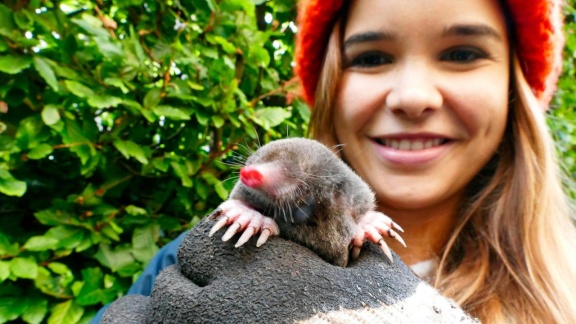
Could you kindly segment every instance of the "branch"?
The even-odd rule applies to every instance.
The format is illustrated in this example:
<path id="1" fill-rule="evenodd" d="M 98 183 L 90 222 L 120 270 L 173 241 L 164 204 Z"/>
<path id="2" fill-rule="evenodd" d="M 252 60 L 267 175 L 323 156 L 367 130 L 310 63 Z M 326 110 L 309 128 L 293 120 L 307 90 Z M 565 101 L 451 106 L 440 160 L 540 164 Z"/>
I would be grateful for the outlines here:
<path id="1" fill-rule="evenodd" d="M 125 177 L 110 183 L 107 185 L 103 186 L 96 190 L 95 195 L 99 196 L 103 196 L 104 195 L 106 191 L 119 184 L 132 178 L 134 175 L 131 174 L 126 176 Z"/>
<path id="2" fill-rule="evenodd" d="M 265 98 L 279 93 L 283 93 L 286 92 L 286 88 L 293 85 L 298 83 L 298 79 L 297 77 L 293 77 L 293 78 L 287 81 L 286 81 L 278 88 L 261 95 L 257 97 L 250 102 L 250 107 L 255 107 L 259 101 Z"/>
<path id="3" fill-rule="evenodd" d="M 89 142 L 75 142 L 77 143 L 63 144 L 53 145 L 52 148 L 54 149 L 58 149 L 74 147 L 84 145 L 89 145 L 94 147 L 98 149 L 102 149 L 102 145 Z"/>

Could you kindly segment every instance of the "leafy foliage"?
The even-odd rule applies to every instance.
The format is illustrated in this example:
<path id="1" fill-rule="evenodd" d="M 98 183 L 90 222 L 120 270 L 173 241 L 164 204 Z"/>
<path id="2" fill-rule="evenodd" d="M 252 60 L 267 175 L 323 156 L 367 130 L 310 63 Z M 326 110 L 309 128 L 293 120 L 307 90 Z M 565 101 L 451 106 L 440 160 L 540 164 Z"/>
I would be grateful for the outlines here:
<path id="1" fill-rule="evenodd" d="M 571 0 L 566 2 L 565 17 L 565 26 L 566 46 L 564 52 L 564 60 L 563 73 L 559 82 L 559 88 L 553 102 L 553 108 L 550 112 L 548 117 L 549 125 L 554 133 L 559 153 L 565 170 L 567 187 L 573 199 L 576 199 L 576 189 L 573 184 L 576 177 L 576 81 L 576 1 Z"/>
<path id="2" fill-rule="evenodd" d="M 305 134 L 309 110 L 296 96 L 292 76 L 295 0 L 162 0 L 60 0 L 8 0 L 0 5 L 0 323 L 17 320 L 33 323 L 70 323 L 87 322 L 99 307 L 123 294 L 158 248 L 197 222 L 227 196 L 234 181 L 221 181 L 232 177 L 238 154 L 271 139 Z M 574 128 L 576 95 L 576 12 L 570 0 L 566 10 L 567 44 L 565 70 L 549 121 L 557 136 L 558 147 L 571 179 L 576 173 L 576 133 Z"/>
<path id="3" fill-rule="evenodd" d="M 295 97 L 292 71 L 295 1 L 207 0 L 188 1 L 114 0 L 90 1 L 78 0 L 32 1 L 4 1 L 0 8 L 0 323 L 17 319 L 30 323 L 75 323 L 88 321 L 99 307 L 123 294 L 145 265 L 161 246 L 198 221 L 226 197 L 234 182 L 221 180 L 232 178 L 234 169 L 221 161 L 235 164 L 242 147 L 255 148 L 259 141 L 304 134 L 309 113 L 305 105 Z"/>

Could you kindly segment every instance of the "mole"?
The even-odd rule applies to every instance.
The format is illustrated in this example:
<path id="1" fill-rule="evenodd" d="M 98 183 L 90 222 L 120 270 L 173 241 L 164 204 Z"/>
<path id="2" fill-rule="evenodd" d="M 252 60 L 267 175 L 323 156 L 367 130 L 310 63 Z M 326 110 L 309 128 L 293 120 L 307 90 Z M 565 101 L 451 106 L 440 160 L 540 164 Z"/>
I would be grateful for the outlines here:
<path id="1" fill-rule="evenodd" d="M 335 265 L 345 267 L 351 259 L 357 258 L 366 239 L 378 245 L 392 263 L 392 253 L 382 237 L 386 236 L 395 239 L 405 247 L 404 242 L 395 230 L 403 232 L 402 228 L 381 212 L 376 211 L 375 196 L 371 189 L 359 176 L 328 147 L 315 140 L 302 138 L 288 138 L 270 142 L 257 150 L 247 158 L 245 164 L 240 170 L 240 179 L 233 188 L 228 199 L 221 204 L 209 217 L 217 220 L 209 232 L 210 237 L 223 227 L 229 226 L 222 238 L 226 242 L 236 234 L 243 232 L 235 246 L 240 247 L 252 237 L 259 234 L 256 244 L 259 248 L 270 236 L 277 235 L 305 246 L 313 251 L 325 260 Z"/>

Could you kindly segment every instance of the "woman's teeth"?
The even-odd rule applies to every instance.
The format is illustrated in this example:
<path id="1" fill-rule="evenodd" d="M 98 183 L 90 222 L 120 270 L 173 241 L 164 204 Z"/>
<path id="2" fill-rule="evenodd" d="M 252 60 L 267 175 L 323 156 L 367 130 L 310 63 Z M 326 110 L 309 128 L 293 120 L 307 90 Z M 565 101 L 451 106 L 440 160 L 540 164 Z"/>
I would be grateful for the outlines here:
<path id="1" fill-rule="evenodd" d="M 400 150 L 405 150 L 410 151 L 421 150 L 440 145 L 444 142 L 442 139 L 437 138 L 435 139 L 418 139 L 412 140 L 404 139 L 400 140 L 392 139 L 385 139 L 378 141 L 382 144 L 389 147 Z"/>

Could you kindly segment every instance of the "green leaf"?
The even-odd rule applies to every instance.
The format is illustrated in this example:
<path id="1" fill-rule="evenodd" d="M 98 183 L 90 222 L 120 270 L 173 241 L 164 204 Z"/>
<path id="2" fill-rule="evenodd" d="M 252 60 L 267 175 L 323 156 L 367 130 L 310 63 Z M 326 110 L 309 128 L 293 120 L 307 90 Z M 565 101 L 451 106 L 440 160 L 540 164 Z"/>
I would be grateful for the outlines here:
<path id="1" fill-rule="evenodd" d="M 65 264 L 57 262 L 51 262 L 47 267 L 52 271 L 57 274 L 62 275 L 68 276 L 72 276 L 72 272 L 71 271 Z"/>
<path id="2" fill-rule="evenodd" d="M 17 255 L 19 251 L 19 247 L 18 243 L 13 243 L 4 235 L 0 232 L 0 256 L 7 255 Z"/>
<path id="3" fill-rule="evenodd" d="M 220 128 L 224 125 L 225 121 L 222 117 L 217 115 L 213 115 L 212 118 L 213 123 L 216 128 Z"/>
<path id="4" fill-rule="evenodd" d="M 28 152 L 27 157 L 30 159 L 41 159 L 49 155 L 53 152 L 53 147 L 48 144 L 44 143 L 35 147 L 31 150 Z"/>
<path id="5" fill-rule="evenodd" d="M 10 264 L 9 262 L 1 261 L 0 259 L 0 282 L 2 282 L 7 279 L 10 275 Z"/>
<path id="6" fill-rule="evenodd" d="M 181 179 L 182 185 L 183 186 L 189 188 L 193 187 L 192 186 L 192 181 L 188 173 L 188 169 L 185 164 L 180 163 L 176 162 L 173 162 L 170 164 L 176 175 Z"/>
<path id="7" fill-rule="evenodd" d="M 30 25 L 31 25 L 32 20 L 28 14 L 27 16 L 27 11 L 22 10 L 18 10 L 13 13 L 13 15 L 14 21 L 19 28 L 25 30 L 31 27 Z"/>
<path id="8" fill-rule="evenodd" d="M 88 165 L 90 162 L 92 156 L 96 154 L 95 150 L 90 144 L 90 140 L 85 136 L 87 135 L 84 128 L 75 120 L 65 119 L 65 129 L 62 135 L 63 140 L 65 144 L 71 144 L 70 151 L 74 152 L 81 160 L 82 165 Z"/>
<path id="9" fill-rule="evenodd" d="M 42 322 L 48 312 L 48 300 L 44 299 L 37 298 L 33 298 L 27 300 L 26 306 L 23 312 L 22 319 L 28 323 L 34 324 L 38 324 Z"/>
<path id="10" fill-rule="evenodd" d="M 291 117 L 291 113 L 284 108 L 278 107 L 271 107 L 269 108 L 265 108 L 256 110 L 254 117 L 254 121 L 263 127 L 268 129 L 279 125 L 285 120 Z"/>
<path id="11" fill-rule="evenodd" d="M 136 101 L 128 99 L 122 99 L 122 104 L 127 108 L 128 112 L 132 114 L 137 116 L 141 114 L 142 114 L 143 107 Z"/>
<path id="12" fill-rule="evenodd" d="M 121 59 L 124 53 L 123 52 L 121 45 L 117 43 L 110 39 L 108 34 L 106 37 L 94 37 L 94 40 L 98 47 L 101 53 L 107 58 L 111 60 L 116 60 Z"/>
<path id="13" fill-rule="evenodd" d="M 33 59 L 34 64 L 35 68 L 40 75 L 54 91 L 58 91 L 58 82 L 54 72 L 48 63 L 47 60 L 37 55 L 35 55 Z"/>
<path id="14" fill-rule="evenodd" d="M 119 140 L 120 139 L 115 139 L 113 142 L 114 147 L 127 159 L 131 158 L 130 157 L 125 141 Z"/>
<path id="15" fill-rule="evenodd" d="M 39 222 L 45 225 L 51 225 L 70 224 L 75 225 L 79 223 L 77 219 L 72 216 L 69 212 L 61 210 L 56 209 L 54 210 L 50 209 L 46 209 L 35 213 L 34 215 Z"/>
<path id="16" fill-rule="evenodd" d="M 161 99 L 161 89 L 159 88 L 152 88 L 145 96 L 143 102 L 144 107 L 147 108 L 151 108 L 158 105 L 160 103 Z"/>
<path id="17" fill-rule="evenodd" d="M 9 196 L 15 196 L 19 197 L 23 196 L 27 189 L 27 185 L 26 182 L 15 179 L 7 170 L 0 168 L 0 192 Z"/>
<path id="18" fill-rule="evenodd" d="M 294 105 L 294 106 L 304 121 L 304 122 L 308 123 L 310 119 L 311 113 L 309 106 L 300 100 L 295 100 Z"/>
<path id="19" fill-rule="evenodd" d="M 201 85 L 192 81 L 188 80 L 187 83 L 187 85 L 191 88 L 189 89 L 201 91 L 205 89 L 204 86 Z"/>
<path id="20" fill-rule="evenodd" d="M 168 106 L 157 106 L 152 108 L 152 110 L 158 117 L 163 116 L 170 119 L 177 120 L 190 120 L 191 116 L 191 114 L 183 111 L 183 110 L 176 108 Z"/>
<path id="21" fill-rule="evenodd" d="M 204 107 L 211 107 L 215 103 L 214 99 L 207 97 L 193 97 L 190 99 Z"/>
<path id="22" fill-rule="evenodd" d="M 0 297 L 0 324 L 8 321 L 12 321 L 18 318 L 24 311 L 24 304 L 25 299 L 17 297 Z"/>
<path id="23" fill-rule="evenodd" d="M 10 268 L 12 274 L 19 278 L 30 279 L 35 279 L 38 274 L 38 266 L 34 259 L 28 258 L 22 258 L 18 257 L 14 258 L 10 261 Z"/>
<path id="24" fill-rule="evenodd" d="M 195 115 L 197 120 L 201 125 L 205 126 L 208 124 L 209 120 L 209 116 L 203 112 L 201 111 L 196 111 Z"/>
<path id="25" fill-rule="evenodd" d="M 0 39 L 0 52 L 4 52 L 8 50 L 9 48 L 8 44 L 4 41 L 5 40 Z"/>
<path id="26" fill-rule="evenodd" d="M 129 155 L 133 157 L 138 161 L 143 164 L 147 164 L 148 160 L 144 151 L 142 147 L 131 141 L 125 141 L 126 148 Z"/>
<path id="27" fill-rule="evenodd" d="M 154 158 L 152 161 L 154 168 L 162 172 L 167 172 L 170 166 L 170 164 L 169 159 L 162 157 L 158 157 L 160 158 Z"/>
<path id="28" fill-rule="evenodd" d="M 49 104 L 44 107 L 41 114 L 42 118 L 42 119 L 46 125 L 53 125 L 60 121 L 60 115 L 57 106 Z"/>
<path id="29" fill-rule="evenodd" d="M 215 0 L 205 0 L 208 6 L 212 12 L 216 11 L 217 5 L 215 2 Z"/>
<path id="30" fill-rule="evenodd" d="M 31 148 L 43 142 L 48 139 L 50 134 L 43 131 L 48 129 L 44 128 L 44 124 L 40 115 L 36 114 L 28 117 L 20 121 L 16 135 L 16 140 L 18 147 L 24 150 Z"/>
<path id="31" fill-rule="evenodd" d="M 45 236 L 34 236 L 30 238 L 29 238 L 25 244 L 24 244 L 23 248 L 30 251 L 43 251 L 55 249 L 56 245 L 57 247 L 58 240 L 54 238 L 50 238 Z"/>
<path id="32" fill-rule="evenodd" d="M 227 189 L 224 186 L 223 182 L 219 182 L 221 183 L 216 184 L 214 188 L 219 197 L 223 200 L 226 200 L 228 197 L 229 193 Z"/>
<path id="33" fill-rule="evenodd" d="M 82 243 L 86 232 L 86 230 L 78 227 L 66 226 L 56 226 L 47 231 L 45 235 L 48 238 L 56 239 L 58 242 L 55 247 L 57 249 L 63 249 L 70 250 L 75 248 Z"/>
<path id="34" fill-rule="evenodd" d="M 125 94 L 129 93 L 130 91 L 131 90 L 127 88 L 122 79 L 118 78 L 107 78 L 103 80 L 105 84 L 113 86 L 119 88 Z M 139 105 L 138 103 L 134 101 L 134 103 L 135 103 Z M 128 101 L 127 99 L 123 101 L 126 102 L 124 101 Z"/>
<path id="35" fill-rule="evenodd" d="M 80 77 L 79 73 L 72 69 L 54 62 L 49 61 L 49 63 L 57 76 L 60 77 L 68 79 L 73 79 L 71 80 L 77 79 Z"/>
<path id="36" fill-rule="evenodd" d="M 146 155 L 144 151 L 140 146 L 135 143 L 131 141 L 124 141 L 117 139 L 113 141 L 113 144 L 120 153 L 126 158 L 133 157 L 141 163 L 146 165 L 148 162 Z"/>
<path id="37" fill-rule="evenodd" d="M 268 67 L 270 63 L 270 56 L 268 52 L 265 48 L 261 47 L 254 47 L 253 51 L 252 52 L 254 60 L 257 62 L 258 66 L 264 67 Z"/>
<path id="38" fill-rule="evenodd" d="M 115 230 L 112 226 L 105 226 L 100 230 L 102 234 L 114 240 L 115 241 L 120 241 L 119 232 Z"/>
<path id="39" fill-rule="evenodd" d="M 82 316 L 84 312 L 84 308 L 80 306 L 72 300 L 70 300 L 65 302 L 58 304 L 53 307 L 51 311 L 51 315 L 48 319 L 48 324 L 74 324 L 79 321 Z"/>
<path id="40" fill-rule="evenodd" d="M 38 275 L 34 282 L 34 286 L 39 289 L 43 293 L 49 295 L 60 294 L 65 293 L 66 288 L 63 286 L 69 282 L 69 278 L 66 278 L 66 280 L 61 281 L 61 276 L 54 276 L 47 268 L 43 267 L 38 267 Z"/>
<path id="41" fill-rule="evenodd" d="M 97 36 L 105 38 L 110 37 L 109 32 L 102 26 L 102 22 L 97 18 L 91 15 L 87 14 L 83 14 L 80 19 L 76 18 L 70 19 L 73 23 L 79 26 L 87 32 L 94 36 Z"/>
<path id="42" fill-rule="evenodd" d="M 132 277 L 138 273 L 140 272 L 141 268 L 140 263 L 136 262 L 135 262 L 120 268 L 117 272 L 117 274 L 121 277 Z"/>
<path id="43" fill-rule="evenodd" d="M 212 34 L 207 34 L 206 38 L 208 42 L 215 45 L 217 44 L 221 45 L 223 50 L 227 53 L 230 54 L 234 54 L 236 51 L 236 47 L 231 43 L 223 37 Z"/>
<path id="44" fill-rule="evenodd" d="M 160 229 L 158 225 L 153 225 L 143 228 L 138 228 L 134 230 L 132 238 L 133 252 L 135 259 L 143 263 L 147 263 L 156 253 L 158 249 L 156 242 L 158 238 Z"/>
<path id="45" fill-rule="evenodd" d="M 81 83 L 76 81 L 70 80 L 65 80 L 64 82 L 68 90 L 75 95 L 82 98 L 86 98 L 94 96 L 95 94 L 93 90 Z"/>
<path id="46" fill-rule="evenodd" d="M 116 107 L 120 104 L 123 103 L 123 100 L 119 98 L 113 96 L 105 95 L 95 95 L 90 97 L 89 97 L 87 101 L 90 106 L 101 109 L 111 107 Z"/>
<path id="47" fill-rule="evenodd" d="M 13 16 L 12 18 L 13 13 L 9 8 L 4 5 L 0 3 L 0 34 L 8 36 L 9 35 L 15 30 L 16 30 L 16 27 L 13 21 Z"/>
<path id="48" fill-rule="evenodd" d="M 76 252 L 81 252 L 86 250 L 94 245 L 98 243 L 99 242 L 93 242 L 89 235 L 85 235 L 83 240 L 82 241 L 75 249 Z"/>
<path id="49" fill-rule="evenodd" d="M 79 304 L 83 306 L 94 305 L 104 303 L 109 300 L 117 293 L 108 289 L 98 289 L 86 290 L 83 288 L 80 292 L 78 298 L 76 299 Z"/>
<path id="50" fill-rule="evenodd" d="M 143 109 L 142 111 L 141 109 L 141 114 L 146 118 L 148 122 L 152 123 L 156 121 L 158 119 L 157 117 L 151 110 L 147 110 Z"/>
<path id="51" fill-rule="evenodd" d="M 103 276 L 102 271 L 98 268 L 86 268 L 82 270 L 82 276 L 84 281 L 82 287 L 78 293 L 76 301 L 81 305 L 86 306 L 91 305 L 95 305 L 101 303 L 105 303 L 112 298 L 113 298 L 116 293 L 114 290 L 106 289 L 102 289 L 103 285 Z"/>
<path id="52" fill-rule="evenodd" d="M 14 74 L 18 73 L 27 68 L 31 65 L 32 61 L 31 57 L 27 56 L 8 54 L 10 55 L 0 56 L 0 71 L 10 74 Z"/>
<path id="53" fill-rule="evenodd" d="M 142 215 L 144 216 L 148 214 L 146 210 L 142 208 L 133 205 L 129 205 L 125 209 L 127 213 L 134 216 L 138 216 Z"/>
<path id="54" fill-rule="evenodd" d="M 109 245 L 100 244 L 99 248 L 95 256 L 96 259 L 103 265 L 109 268 L 114 272 L 121 268 L 131 264 L 135 261 L 131 253 L 131 248 L 126 246 L 119 247 L 114 250 L 111 250 Z"/>

